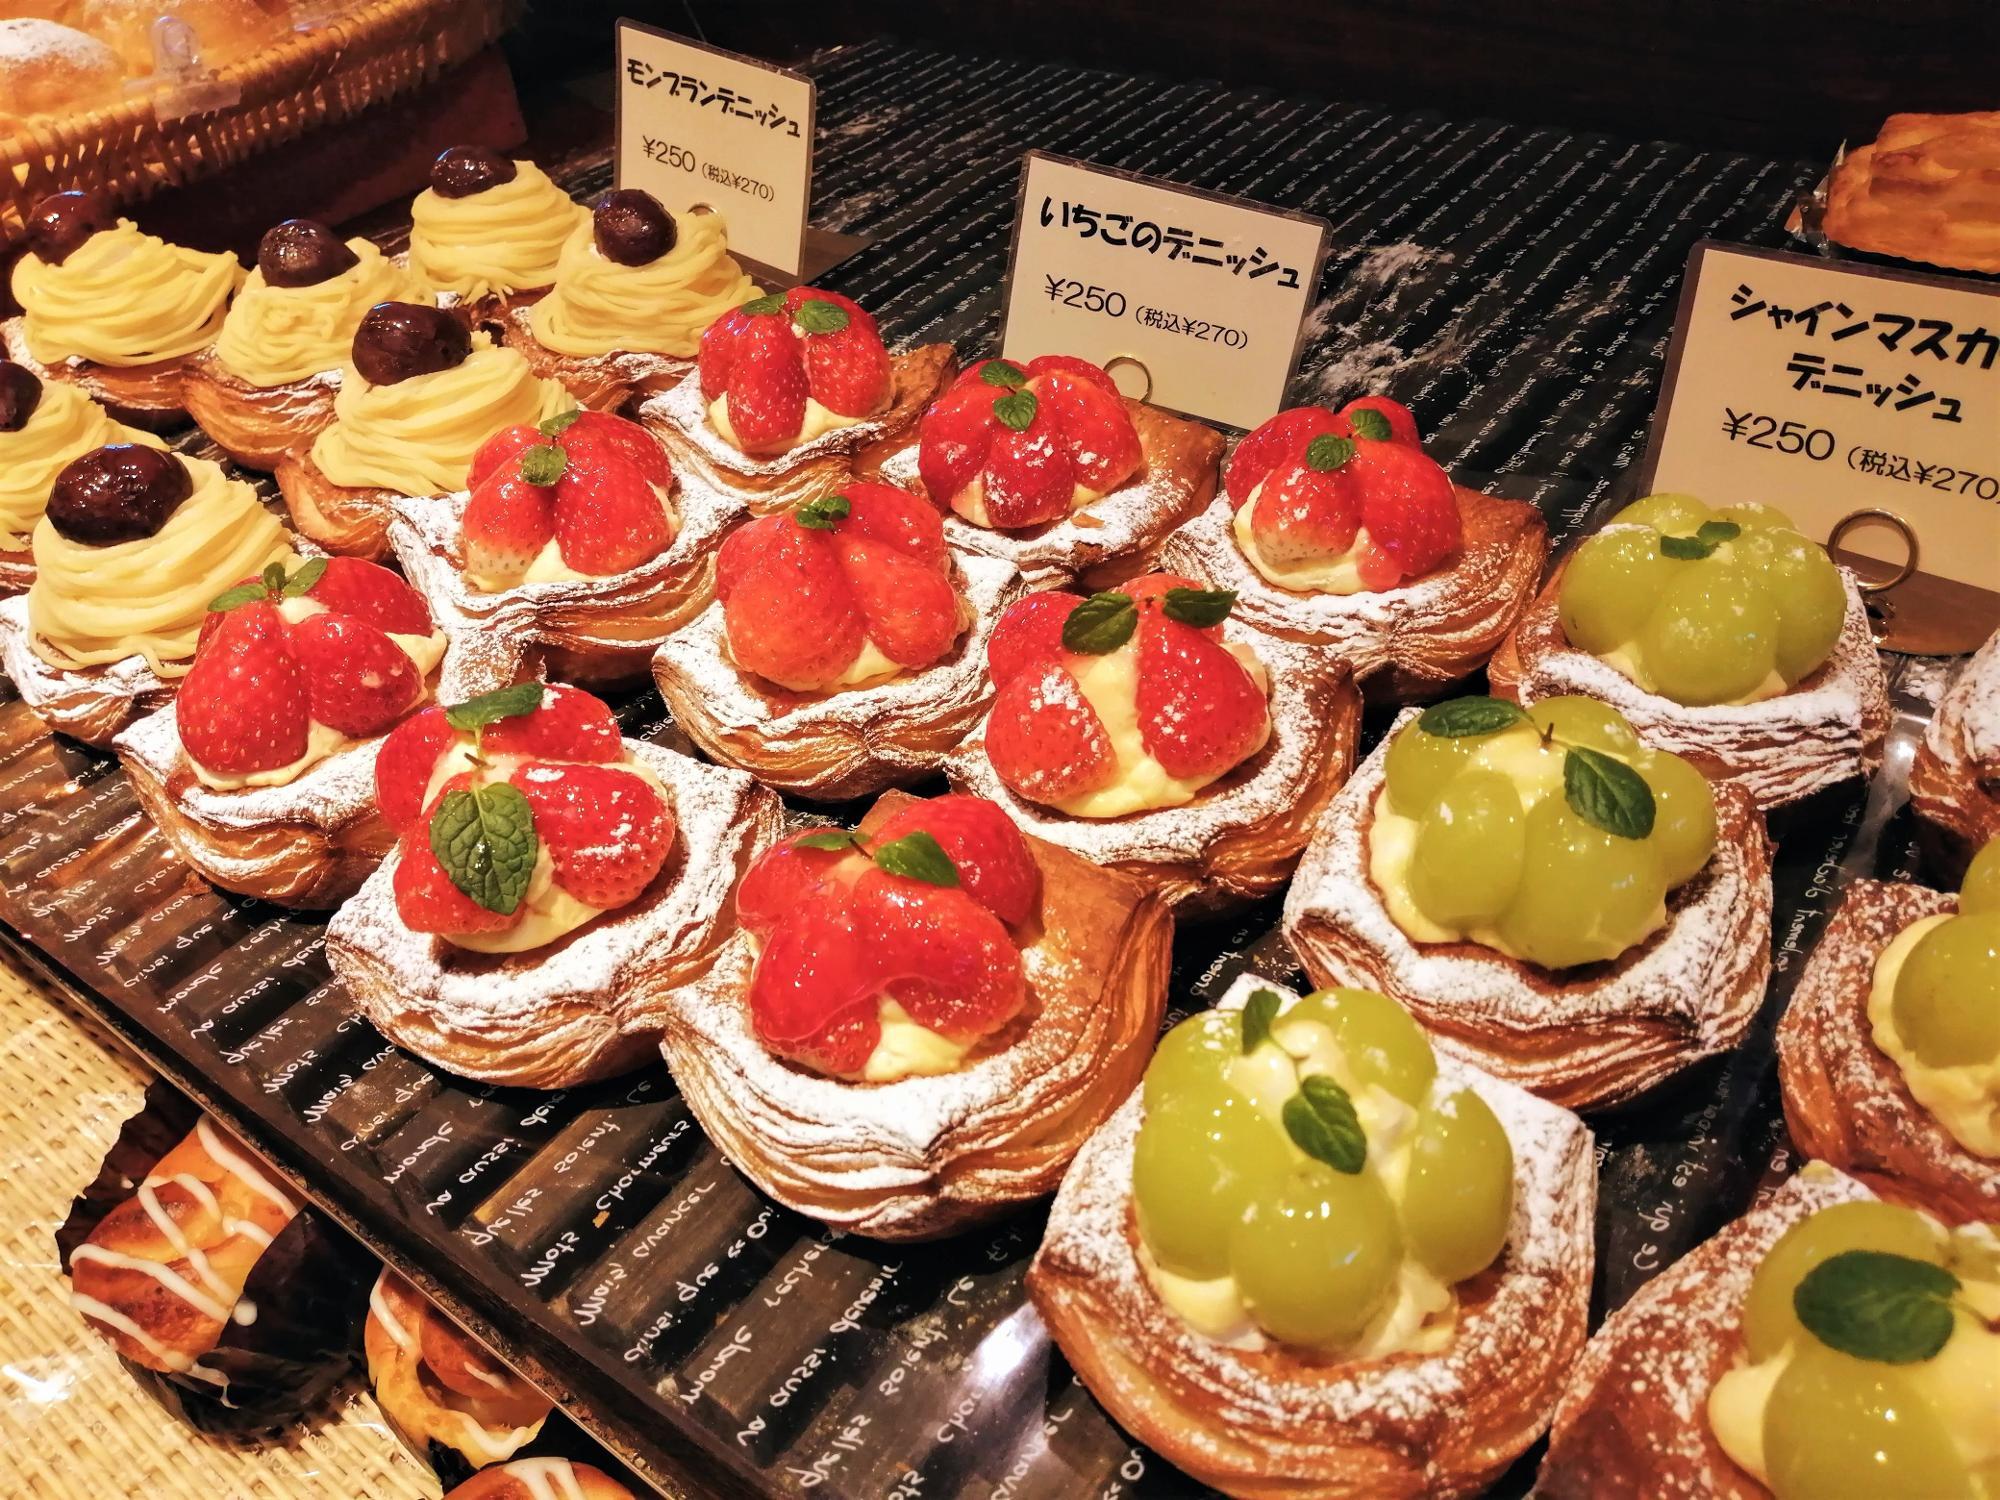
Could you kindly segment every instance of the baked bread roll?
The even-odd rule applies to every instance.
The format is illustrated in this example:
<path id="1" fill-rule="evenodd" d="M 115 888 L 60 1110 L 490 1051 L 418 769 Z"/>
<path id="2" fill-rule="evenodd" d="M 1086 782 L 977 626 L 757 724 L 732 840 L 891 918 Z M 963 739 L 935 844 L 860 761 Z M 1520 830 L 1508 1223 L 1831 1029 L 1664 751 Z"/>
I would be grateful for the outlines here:
<path id="1" fill-rule="evenodd" d="M 637 1500 L 630 1490 L 594 1467 L 558 1457 L 517 1460 L 482 1471 L 451 1490 L 446 1500 Z"/>
<path id="2" fill-rule="evenodd" d="M 1962 270 L 2000 274 L 2000 125 L 2000 111 L 1973 111 L 1959 114 L 1896 113 L 1886 119 L 1875 141 L 1845 152 L 1831 174 L 1823 227 L 1828 239 L 1854 249 Z"/>
<path id="3" fill-rule="evenodd" d="M 1922 820 L 1924 836 L 1946 880 L 1955 880 L 1975 851 L 2000 836 L 2000 633 L 1996 633 L 1969 659 L 1940 700 L 1910 769 L 1910 802 Z"/>
<path id="4" fill-rule="evenodd" d="M 80 0 L 71 13 L 75 24 L 108 42 L 121 56 L 134 76 L 153 72 L 155 64 L 154 27 L 159 19 L 167 16 L 184 23 L 194 32 L 202 65 L 212 69 L 223 67 L 268 47 L 283 37 L 289 26 L 288 7 L 280 0 Z"/>
<path id="5" fill-rule="evenodd" d="M 20 15 L 0 21 L 0 131 L 19 131 L 31 118 L 55 113 L 84 114 L 114 102 L 121 94 L 127 68 L 114 50 L 97 37 L 50 19 Z"/>

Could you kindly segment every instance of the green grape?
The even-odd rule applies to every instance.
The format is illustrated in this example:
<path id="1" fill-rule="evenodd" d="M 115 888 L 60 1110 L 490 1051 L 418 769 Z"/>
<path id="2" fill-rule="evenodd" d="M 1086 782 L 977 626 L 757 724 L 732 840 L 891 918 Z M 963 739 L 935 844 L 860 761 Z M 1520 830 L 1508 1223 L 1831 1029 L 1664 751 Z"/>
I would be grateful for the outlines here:
<path id="1" fill-rule="evenodd" d="M 1803 1346 L 1774 1383 L 1764 1417 L 1765 1462 L 1776 1500 L 1878 1500 L 1892 1496 L 1942 1500 L 1980 1500 L 1980 1492 L 1943 1419 L 1910 1376 L 1897 1367 L 1853 1358 L 1815 1343 Z"/>
<path id="2" fill-rule="evenodd" d="M 1511 780 L 1497 771 L 1474 769 L 1459 774 L 1436 799 L 1420 825 L 1408 875 L 1410 895 L 1427 917 L 1443 926 L 1464 929 L 1488 923 L 1509 902 L 1519 882 L 1524 844 L 1524 812 Z"/>
<path id="3" fill-rule="evenodd" d="M 1793 522 L 1787 513 L 1777 507 L 1757 502 L 1742 502 L 1716 510 L 1712 519 L 1735 523 L 1746 530 L 1795 529 Z"/>
<path id="4" fill-rule="evenodd" d="M 1280 1342 L 1319 1348 L 1339 1347 L 1356 1339 L 1385 1305 L 1393 1289 L 1403 1252 L 1394 1206 L 1374 1173 L 1343 1174 L 1316 1161 L 1305 1161 L 1257 1199 L 1231 1233 L 1228 1258 L 1240 1292 L 1258 1324 Z"/>
<path id="5" fill-rule="evenodd" d="M 1644 751 L 1640 740 L 1622 714 L 1599 700 L 1579 695 L 1565 695 L 1540 700 L 1529 707 L 1530 717 L 1539 729 L 1553 733 L 1557 742 L 1564 746 L 1582 746 L 1598 750 L 1634 764 Z"/>
<path id="6" fill-rule="evenodd" d="M 1984 1064 L 2000 1058 L 2000 911 L 1953 917 L 1926 933 L 1910 952 L 1896 980 L 1891 1006 L 1897 1032 L 1925 1066 L 1936 1068 Z"/>
<path id="7" fill-rule="evenodd" d="M 1176 1025 L 1162 1038 L 1144 1076 L 1144 1098 L 1148 1109 L 1164 1106 L 1181 1097 L 1208 1098 L 1223 1081 L 1226 1064 L 1242 1052 L 1242 1031 L 1240 1013 L 1211 1010 L 1191 1016 Z"/>
<path id="8" fill-rule="evenodd" d="M 1400 1003 L 1374 991 L 1341 988 L 1317 992 L 1301 1001 L 1286 1015 L 1319 1021 L 1327 1026 L 1357 1085 L 1376 1085 L 1407 1104 L 1415 1105 L 1424 1097 L 1436 1072 L 1435 1055 L 1421 1027 Z"/>
<path id="9" fill-rule="evenodd" d="M 1894 1253 L 1936 1264 L 1943 1263 L 1946 1242 L 1940 1229 L 1911 1210 L 1871 1200 L 1832 1204 L 1792 1226 L 1777 1240 L 1756 1271 L 1742 1311 L 1746 1349 L 1753 1363 L 1771 1358 L 1795 1338 L 1817 1347 L 1817 1340 L 1806 1337 L 1793 1309 L 1793 1295 L 1799 1283 L 1818 1265 L 1843 1251 L 1864 1249 Z"/>
<path id="10" fill-rule="evenodd" d="M 2000 910 L 2000 836 L 1985 845 L 1972 859 L 1962 882 L 1959 895 L 1959 909 L 1961 913 L 1974 914 Z"/>
<path id="11" fill-rule="evenodd" d="M 1421 1108 L 1412 1142 L 1410 1165 L 1401 1207 L 1402 1227 L 1410 1253 L 1439 1279 L 1451 1285 L 1488 1267 L 1504 1248 L 1512 1207 L 1514 1182 L 1513 1153 L 1504 1128 L 1480 1096 L 1464 1090 Z"/>
<path id="12" fill-rule="evenodd" d="M 1444 786 L 1463 768 L 1480 746 L 1488 742 L 1491 736 L 1450 737 L 1427 734 L 1414 718 L 1392 739 L 1385 763 L 1386 784 L 1393 810 L 1409 817 L 1421 816 Z"/>
<path id="13" fill-rule="evenodd" d="M 1248 1099 L 1220 1083 L 1207 1098 L 1182 1097 L 1155 1111 L 1149 1106 L 1134 1146 L 1133 1187 L 1140 1234 L 1157 1260 L 1170 1272 L 1203 1280 L 1227 1274 L 1232 1231 L 1253 1199 L 1268 1194 L 1284 1172 L 1290 1156 L 1277 1130 Z"/>
<path id="14" fill-rule="evenodd" d="M 1519 889 L 1495 926 L 1509 948 L 1528 961 L 1550 968 L 1563 968 L 1617 958 L 1651 930 L 1667 889 L 1661 856 L 1653 840 L 1626 839 L 1594 827 L 1574 812 L 1560 794 L 1539 801 L 1526 818 L 1524 861 Z"/>
<path id="15" fill-rule="evenodd" d="M 1648 526 L 1663 534 L 1688 535 L 1697 530 L 1701 524 L 1711 518 L 1710 508 L 1697 498 L 1683 494 L 1661 493 L 1642 498 L 1613 517 L 1611 524 L 1626 524 Z"/>
<path id="16" fill-rule="evenodd" d="M 1614 527 L 1585 540 L 1577 549 L 1563 573 L 1559 596 L 1559 621 L 1568 639 L 1582 650 L 1600 654 L 1624 644 L 1638 633 L 1672 574 L 1673 564 L 1659 550 L 1657 534 L 1649 529 Z"/>
<path id="17" fill-rule="evenodd" d="M 1846 590 L 1837 568 L 1820 545 L 1789 529 L 1760 533 L 1772 549 L 1769 561 L 1759 571 L 1778 610 L 1779 623 L 1776 641 L 1776 666 L 1788 685 L 1797 683 L 1824 663 L 1839 638 L 1846 612 Z"/>
<path id="18" fill-rule="evenodd" d="M 1674 889 L 1705 867 L 1715 848 L 1717 829 L 1713 790 L 1706 778 L 1689 762 L 1667 751 L 1649 753 L 1634 766 L 1652 789 L 1655 801 L 1655 823 L 1651 840 L 1659 851 L 1668 888 Z"/>
<path id="19" fill-rule="evenodd" d="M 1779 611 L 1753 578 L 1713 559 L 1684 565 L 1680 576 L 1670 583 L 1638 639 L 1642 659 L 1657 691 L 1683 705 L 1708 705 L 1745 697 L 1765 681 L 1775 667 Z"/>

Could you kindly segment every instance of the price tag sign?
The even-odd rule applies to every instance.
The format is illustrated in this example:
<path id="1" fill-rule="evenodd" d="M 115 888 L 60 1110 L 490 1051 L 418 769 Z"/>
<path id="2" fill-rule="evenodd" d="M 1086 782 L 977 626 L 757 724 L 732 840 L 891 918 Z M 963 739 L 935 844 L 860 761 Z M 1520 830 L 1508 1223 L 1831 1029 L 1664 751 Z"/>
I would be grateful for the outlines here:
<path id="1" fill-rule="evenodd" d="M 1180 412 L 1236 428 L 1251 429 L 1280 409 L 1303 343 L 1303 317 L 1316 290 L 1329 232 L 1325 220 L 1038 152 L 1026 154 L 1007 287 L 1003 355 L 1019 361 L 1050 352 L 1080 356 L 1107 367 L 1127 392 Z"/>
<path id="2" fill-rule="evenodd" d="M 1760 500 L 1779 506 L 1808 534 L 1899 568 L 1913 553 L 1918 573 L 1952 584 L 1955 597 L 2000 587 L 2000 288 L 1940 276 L 1832 262 L 1808 256 L 1704 242 L 1692 251 L 1644 474 L 1647 490 L 1690 492 L 1714 504 Z"/>
<path id="3" fill-rule="evenodd" d="M 811 182 L 816 90 L 812 80 L 788 70 L 621 18 L 617 27 L 616 182 L 649 192 L 677 215 L 702 204 L 725 215 L 731 249 L 737 256 L 793 277 L 808 274 L 806 236 Z"/>

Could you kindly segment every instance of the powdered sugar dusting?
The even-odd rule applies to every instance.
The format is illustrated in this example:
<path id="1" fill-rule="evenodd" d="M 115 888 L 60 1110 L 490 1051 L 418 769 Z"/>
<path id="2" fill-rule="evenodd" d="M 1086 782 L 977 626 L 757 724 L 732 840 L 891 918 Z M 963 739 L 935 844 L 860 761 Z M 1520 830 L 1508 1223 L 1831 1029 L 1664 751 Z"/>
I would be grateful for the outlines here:
<path id="1" fill-rule="evenodd" d="M 762 457 L 746 454 L 723 439 L 710 422 L 698 372 L 692 372 L 670 389 L 641 402 L 635 413 L 637 419 L 657 432 L 667 428 L 670 441 L 677 439 L 676 447 L 691 449 L 712 469 L 723 475 L 738 475 L 753 479 L 773 479 L 816 459 L 848 455 L 899 430 L 910 418 L 893 404 L 884 415 L 830 430 L 778 454 Z"/>
<path id="2" fill-rule="evenodd" d="M 104 745 L 136 715 L 171 698 L 175 686 L 155 675 L 142 656 L 135 655 L 98 667 L 75 671 L 59 670 L 46 663 L 32 648 L 26 594 L 0 602 L 0 668 L 11 679 L 25 704 L 52 727 L 88 743 Z"/>
<path id="3" fill-rule="evenodd" d="M 374 804 L 374 759 L 381 737 L 352 742 L 310 766 L 290 782 L 273 786 L 215 789 L 195 779 L 175 795 L 181 810 L 194 821 L 219 829 L 254 830 L 281 822 L 303 823 L 331 835 L 365 815 Z M 176 705 L 170 704 L 119 734 L 114 747 L 124 759 L 137 765 L 163 786 L 186 764 L 177 728 Z"/>
<path id="4" fill-rule="evenodd" d="M 1971 657 L 1944 696 L 1928 730 L 1927 743 L 1947 763 L 1965 766 L 1977 775 L 1990 777 L 2000 773 L 2000 633 L 1993 635 Z"/>
<path id="5" fill-rule="evenodd" d="M 115 75 L 122 71 L 116 54 L 107 44 L 79 30 L 49 20 L 27 17 L 0 21 L 0 64 L 14 69 L 52 60 L 77 70 L 102 70 Z"/>

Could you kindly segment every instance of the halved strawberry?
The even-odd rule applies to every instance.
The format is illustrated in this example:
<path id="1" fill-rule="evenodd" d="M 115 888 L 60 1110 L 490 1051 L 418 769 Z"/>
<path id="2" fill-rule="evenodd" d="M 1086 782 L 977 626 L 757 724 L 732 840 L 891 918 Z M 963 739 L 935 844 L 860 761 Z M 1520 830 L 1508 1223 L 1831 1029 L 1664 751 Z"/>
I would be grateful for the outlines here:
<path id="1" fill-rule="evenodd" d="M 814 898 L 828 882 L 834 871 L 856 853 L 851 843 L 835 848 L 814 847 L 803 840 L 823 839 L 839 830 L 814 829 L 791 835 L 770 848 L 753 863 L 738 884 L 735 898 L 738 921 L 744 928 L 762 939 L 782 920 Z"/>
<path id="2" fill-rule="evenodd" d="M 1001 391 L 978 380 L 976 368 L 927 408 L 919 423 L 918 476 L 928 499 L 941 511 L 949 507 L 950 500 L 979 477 L 998 426 L 992 417 L 992 403 Z"/>
<path id="3" fill-rule="evenodd" d="M 873 319 L 847 297 L 802 286 L 781 295 L 757 299 L 716 320 L 703 335 L 697 364 L 703 397 L 711 404 L 726 397 L 728 422 L 742 451 L 755 454 L 781 451 L 799 439 L 809 398 L 838 414 L 859 418 L 882 408 L 891 396 L 891 364 Z"/>
<path id="4" fill-rule="evenodd" d="M 1028 425 L 1018 431 L 1003 422 L 993 435 L 982 474 L 984 507 L 988 524 L 997 529 L 1021 529 L 1053 522 L 1069 514 L 1075 498 L 1076 468 L 1064 444 L 1059 422 L 1051 410 L 1026 391 L 1016 394 L 1031 404 Z"/>
<path id="5" fill-rule="evenodd" d="M 837 555 L 823 532 L 807 530 L 787 515 L 772 515 L 751 522 L 730 535 L 718 563 L 719 589 L 730 652 L 740 667 L 780 685 L 802 691 L 827 687 L 846 671 L 860 653 L 866 626 Z"/>
<path id="6" fill-rule="evenodd" d="M 1391 398 L 1381 395 L 1367 395 L 1351 401 L 1339 410 L 1339 418 L 1348 425 L 1344 430 L 1352 433 L 1354 414 L 1360 411 L 1373 411 L 1384 417 L 1389 427 L 1389 441 L 1412 447 L 1421 446 L 1415 418 L 1406 407 Z"/>
<path id="7" fill-rule="evenodd" d="M 1346 436 L 1347 427 L 1344 421 L 1323 407 L 1309 406 L 1285 410 L 1260 425 L 1237 444 L 1224 468 L 1224 488 L 1233 506 L 1240 507 L 1276 466 L 1300 457 L 1315 437 L 1328 434 Z"/>
<path id="8" fill-rule="evenodd" d="M 1361 493 L 1362 519 L 1372 543 L 1384 558 L 1362 558 L 1363 581 L 1373 588 L 1383 588 L 1430 571 L 1458 548 L 1461 540 L 1461 522 L 1454 488 L 1446 471 L 1416 447 L 1400 443 L 1362 441 L 1348 466 Z"/>
<path id="9" fill-rule="evenodd" d="M 435 626 L 422 596 L 398 575 L 381 565 L 351 557 L 327 557 L 325 569 L 304 595 L 332 610 L 363 620 L 389 633 L 419 636 L 430 636 Z"/>
<path id="10" fill-rule="evenodd" d="M 1142 744 L 1170 775 L 1179 778 L 1213 777 L 1233 768 L 1257 749 L 1269 735 L 1269 716 L 1264 692 L 1236 656 L 1198 630 L 1163 615 L 1143 616 L 1138 627 L 1139 664 L 1136 703 Z"/>
<path id="11" fill-rule="evenodd" d="M 1350 550 L 1362 521 L 1361 485 L 1353 461 L 1325 471 L 1314 469 L 1303 456 L 1281 463 L 1267 476 L 1252 506 L 1250 521 L 1259 552 L 1274 563 L 1287 564 L 1339 557 Z"/>
<path id="12" fill-rule="evenodd" d="M 941 516 L 925 499 L 897 486 L 871 482 L 853 482 L 839 492 L 849 501 L 849 515 L 838 525 L 841 532 L 878 541 L 936 569 L 945 567 L 948 555 Z"/>
<path id="13" fill-rule="evenodd" d="M 1018 1014 L 1027 997 L 1018 950 L 1000 920 L 961 889 L 930 884 L 875 868 L 862 873 L 851 894 L 854 928 L 867 935 L 884 988 L 917 1023 L 955 1041 L 970 1042 L 997 1029 Z"/>
<path id="14" fill-rule="evenodd" d="M 475 452 L 467 473 L 467 489 L 475 491 L 494 473 L 506 470 L 511 472 L 518 455 L 526 449 L 547 443 L 549 439 L 535 425 L 516 423 L 503 428 L 486 439 Z"/>
<path id="15" fill-rule="evenodd" d="M 443 709 L 433 704 L 407 719 L 386 736 L 376 754 L 375 773 L 377 804 L 392 829 L 401 835 L 425 812 L 424 793 L 441 756 L 459 737 L 446 721 Z"/>
<path id="16" fill-rule="evenodd" d="M 806 334 L 802 340 L 804 365 L 812 396 L 829 410 L 845 416 L 865 417 L 885 406 L 891 393 L 891 361 L 871 319 L 848 299 L 817 291 L 798 297 L 793 312 L 809 301 L 820 301 L 848 313 L 847 326 L 828 332 Z"/>
<path id="17" fill-rule="evenodd" d="M 1176 591 L 1208 592 L 1203 584 L 1188 576 L 1157 572 L 1129 580 L 1118 589 L 1132 600 L 1141 616 L 1157 614 L 1164 608 L 1169 595 Z M 1223 625 L 1219 619 L 1214 625 L 1200 628 L 1200 632 L 1218 643 L 1223 639 Z"/>
<path id="18" fill-rule="evenodd" d="M 525 901 L 509 914 L 498 913 L 476 903 L 453 883 L 430 848 L 426 829 L 420 824 L 401 842 L 391 887 L 400 920 L 413 931 L 443 935 L 503 932 L 519 924 L 528 911 Z"/>
<path id="19" fill-rule="evenodd" d="M 553 761 L 612 762 L 623 758 L 624 748 L 617 720 L 603 702 L 583 690 L 558 684 L 546 685 L 539 706 L 530 712 L 494 721 L 481 731 L 481 748 L 488 757 L 506 755 Z"/>
<path id="20" fill-rule="evenodd" d="M 955 866 L 965 892 L 1006 924 L 1015 925 L 1028 921 L 1040 903 L 1041 873 L 1022 833 L 998 805 L 984 798 L 960 793 L 949 793 L 908 804 L 884 821 L 873 833 L 871 843 L 876 849 L 919 830 L 931 834 Z"/>
<path id="21" fill-rule="evenodd" d="M 700 388 L 705 403 L 712 403 L 726 394 L 740 337 L 753 321 L 753 316 L 742 306 L 725 313 L 710 324 L 700 338 L 697 355 L 697 369 Z"/>
<path id="22" fill-rule="evenodd" d="M 727 415 L 738 445 L 747 453 L 778 451 L 789 445 L 801 432 L 810 391 L 806 370 L 788 319 L 780 314 L 753 317 L 738 339 L 727 383 Z"/>
<path id="23" fill-rule="evenodd" d="M 182 682 L 175 708 L 182 747 L 191 758 L 212 772 L 234 775 L 273 770 L 299 760 L 307 751 L 310 722 L 308 678 L 287 644 L 287 626 L 271 602 L 255 601 L 215 615 L 213 630 Z"/>
<path id="24" fill-rule="evenodd" d="M 809 901 L 775 929 L 758 959 L 747 999 L 752 1025 L 758 1039 L 773 1051 L 833 1073 L 857 1072 L 879 1039 L 875 998 L 880 985 L 872 938 L 855 931 L 846 891 Z"/>
<path id="25" fill-rule="evenodd" d="M 624 572 L 658 557 L 671 543 L 675 534 L 659 492 L 644 473 L 620 453 L 609 448 L 572 450 L 555 490 L 555 529 L 561 556 L 568 566 L 588 575 L 606 576 Z"/>
<path id="26" fill-rule="evenodd" d="M 1061 660 L 1064 653 L 1062 634 L 1064 625 L 1081 600 L 1071 594 L 1059 591 L 1047 591 L 1028 595 L 1004 610 L 988 640 L 988 669 L 991 680 L 1000 687 L 1032 666 Z"/>
<path id="27" fill-rule="evenodd" d="M 864 621 L 867 636 L 889 660 L 912 671 L 930 666 L 949 654 L 962 629 L 958 597 L 948 573 L 912 559 L 893 547 L 848 533 L 844 525 L 829 534 L 852 597 Z"/>
<path id="28" fill-rule="evenodd" d="M 1047 355 L 1031 364 L 1031 389 L 1054 416 L 1063 433 L 1077 483 L 1101 493 L 1116 487 L 1140 467 L 1144 453 L 1122 397 L 1104 372 L 1085 361 Z"/>
<path id="29" fill-rule="evenodd" d="M 668 455 L 658 438 L 637 422 L 607 413 L 580 409 L 559 432 L 557 441 L 569 455 L 577 457 L 602 453 L 614 454 L 639 471 L 644 478 L 663 492 L 672 490 L 675 481 Z"/>
<path id="30" fill-rule="evenodd" d="M 510 466 L 491 475 L 474 490 L 461 519 L 461 536 L 466 570 L 489 579 L 513 579 L 524 573 L 555 533 L 555 489 L 550 485 L 530 482 Z"/>
<path id="31" fill-rule="evenodd" d="M 1123 396 L 1112 376 L 1101 366 L 1077 356 L 1057 354 L 1038 355 L 1027 363 L 1024 372 L 1030 380 L 1037 380 L 1044 375 L 1058 372 L 1088 382 L 1122 403 Z"/>
<path id="32" fill-rule="evenodd" d="M 1000 686 L 985 731 L 985 749 L 995 771 L 1012 790 L 1034 802 L 1053 803 L 1069 800 L 1107 784 L 1116 771 L 1116 757 L 1105 728 L 1073 677 L 1058 661 L 1045 661 L 1020 672 Z"/>
<path id="33" fill-rule="evenodd" d="M 378 627 L 340 612 L 317 613 L 290 627 L 289 648 L 307 677 L 311 719 L 356 738 L 382 733 L 424 695 L 424 685 L 410 656 Z"/>
<path id="34" fill-rule="evenodd" d="M 653 786 L 632 772 L 608 766 L 534 762 L 513 772 L 509 779 L 529 802 L 536 834 L 551 857 L 556 883 L 582 903 L 607 910 L 636 900 L 659 872 L 672 846 L 676 827 L 671 812 Z"/>

